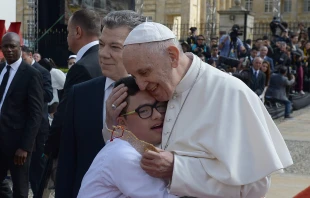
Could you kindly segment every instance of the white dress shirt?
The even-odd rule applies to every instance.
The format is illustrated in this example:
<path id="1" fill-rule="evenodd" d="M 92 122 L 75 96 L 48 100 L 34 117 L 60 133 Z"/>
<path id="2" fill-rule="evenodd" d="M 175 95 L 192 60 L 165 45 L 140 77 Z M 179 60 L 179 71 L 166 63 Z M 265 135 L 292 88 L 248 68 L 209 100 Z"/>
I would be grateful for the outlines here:
<path id="1" fill-rule="evenodd" d="M 11 66 L 11 67 L 8 80 L 4 93 L 4 94 L 1 101 L 0 102 L 0 113 L 1 111 L 1 107 L 2 109 L 3 102 L 6 96 L 7 92 L 14 77 L 22 61 L 22 60 L 20 57 L 17 61 L 9 65 Z M 6 62 L 6 64 L 2 71 L 1 70 L 0 79 L 0 86 L 2 82 L 4 76 L 7 71 L 6 66 L 8 65 Z"/>
<path id="2" fill-rule="evenodd" d="M 161 179 L 149 176 L 140 166 L 141 155 L 126 141 L 119 139 L 114 139 L 113 141 L 106 144 L 97 155 L 84 177 L 79 191 L 78 198 L 123 198 L 127 197 L 136 198 L 176 198 L 176 196 L 169 194 L 166 187 L 167 183 Z"/>
<path id="3" fill-rule="evenodd" d="M 56 90 L 61 90 L 63 89 L 66 77 L 66 76 L 61 70 L 54 68 L 53 67 L 50 71 L 51 76 L 51 80 L 53 91 L 53 97 L 52 101 L 47 104 L 49 105 L 51 105 L 56 102 L 60 103 L 59 102 L 58 91 Z"/>
<path id="4" fill-rule="evenodd" d="M 162 141 L 163 148 L 167 145 L 165 150 L 174 152 L 174 161 L 173 174 L 170 189 L 171 193 L 180 196 L 202 197 L 245 198 L 264 197 L 269 188 L 270 182 L 269 174 L 287 167 L 293 163 L 288 149 L 281 134 L 263 104 L 254 92 L 247 87 L 242 81 L 219 70 L 203 62 L 195 55 L 189 53 L 189 58 L 193 59 L 191 66 L 177 87 L 172 99 L 168 103 L 163 130 Z M 186 100 L 185 99 L 192 85 L 193 87 Z M 199 72 L 199 76 L 194 86 L 193 84 Z"/>
<path id="5" fill-rule="evenodd" d="M 77 56 L 76 58 L 76 62 L 78 62 L 82 57 L 88 49 L 89 49 L 93 46 L 99 44 L 99 41 L 94 41 L 92 42 L 91 42 L 82 47 L 78 52 L 76 56 Z"/>
<path id="6" fill-rule="evenodd" d="M 106 121 L 105 123 L 106 117 L 106 101 L 109 96 L 111 93 L 113 89 L 114 85 L 114 83 L 115 81 L 107 77 L 106 76 L 105 89 L 104 95 L 103 108 L 103 129 L 107 128 L 106 127 Z M 102 130 L 103 136 L 105 142 L 110 139 L 111 133 L 106 130 Z"/>

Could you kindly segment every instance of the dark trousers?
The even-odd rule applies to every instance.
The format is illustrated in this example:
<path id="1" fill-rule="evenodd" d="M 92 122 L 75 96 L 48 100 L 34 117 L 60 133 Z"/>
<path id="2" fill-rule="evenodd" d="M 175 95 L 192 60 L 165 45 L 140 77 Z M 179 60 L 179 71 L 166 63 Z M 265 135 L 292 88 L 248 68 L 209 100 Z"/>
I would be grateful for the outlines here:
<path id="1" fill-rule="evenodd" d="M 0 152 L 0 182 L 1 186 L 0 191 L 0 195 L 4 194 L 3 198 L 4 197 L 8 196 L 8 194 L 12 192 L 8 191 L 5 179 L 7 175 L 8 170 L 10 170 L 12 180 L 13 184 L 13 198 L 28 198 L 29 182 L 29 168 L 30 164 L 31 154 L 28 153 L 28 155 L 26 161 L 23 165 L 15 165 L 14 162 L 14 156 L 8 156 L 1 151 Z"/>
<path id="2" fill-rule="evenodd" d="M 285 116 L 289 116 L 291 112 L 291 104 L 290 100 L 275 99 L 275 101 L 276 101 L 285 105 Z"/>
<path id="3" fill-rule="evenodd" d="M 42 155 L 44 151 L 44 149 L 43 144 L 41 148 L 36 147 L 36 152 L 35 150 L 32 154 L 30 166 L 29 175 L 29 179 L 31 187 L 34 197 L 38 197 L 36 195 L 39 189 L 42 176 L 44 172 L 45 167 L 46 159 L 44 156 L 42 159 Z"/>

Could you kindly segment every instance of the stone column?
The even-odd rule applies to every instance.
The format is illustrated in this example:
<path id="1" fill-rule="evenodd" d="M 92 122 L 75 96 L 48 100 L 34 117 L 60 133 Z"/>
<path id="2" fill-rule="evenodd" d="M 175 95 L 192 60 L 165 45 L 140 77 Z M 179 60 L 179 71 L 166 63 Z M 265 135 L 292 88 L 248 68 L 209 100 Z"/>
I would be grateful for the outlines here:
<path id="1" fill-rule="evenodd" d="M 156 0 L 156 9 L 155 14 L 156 22 L 161 23 L 165 23 L 165 0 Z"/>

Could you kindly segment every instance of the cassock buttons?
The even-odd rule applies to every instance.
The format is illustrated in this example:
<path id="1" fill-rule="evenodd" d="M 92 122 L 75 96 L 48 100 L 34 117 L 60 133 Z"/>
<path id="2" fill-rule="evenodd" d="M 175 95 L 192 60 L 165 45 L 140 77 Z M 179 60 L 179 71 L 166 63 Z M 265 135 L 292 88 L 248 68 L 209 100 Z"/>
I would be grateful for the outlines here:
<path id="1" fill-rule="evenodd" d="M 175 106 L 171 105 L 170 108 L 173 109 L 174 107 Z"/>
<path id="2" fill-rule="evenodd" d="M 170 118 L 166 118 L 167 123 L 168 122 L 172 120 Z"/>
<path id="3" fill-rule="evenodd" d="M 175 95 L 173 95 L 173 99 L 176 99 L 178 97 Z"/>

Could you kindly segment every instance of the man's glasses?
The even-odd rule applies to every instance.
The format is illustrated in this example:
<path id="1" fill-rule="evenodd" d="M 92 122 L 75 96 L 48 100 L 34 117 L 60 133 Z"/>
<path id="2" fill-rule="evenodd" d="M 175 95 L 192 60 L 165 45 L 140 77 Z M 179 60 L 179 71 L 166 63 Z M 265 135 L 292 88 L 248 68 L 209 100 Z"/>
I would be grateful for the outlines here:
<path id="1" fill-rule="evenodd" d="M 166 112 L 167 106 L 167 102 L 160 102 L 156 101 L 153 105 L 146 104 L 139 107 L 133 111 L 131 111 L 121 115 L 121 116 L 130 115 L 136 113 L 137 113 L 140 118 L 145 119 L 146 119 L 152 116 L 154 107 L 159 113 L 164 114 Z"/>

